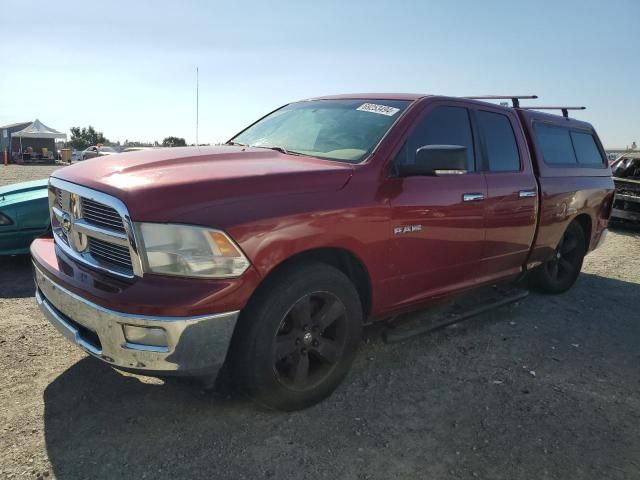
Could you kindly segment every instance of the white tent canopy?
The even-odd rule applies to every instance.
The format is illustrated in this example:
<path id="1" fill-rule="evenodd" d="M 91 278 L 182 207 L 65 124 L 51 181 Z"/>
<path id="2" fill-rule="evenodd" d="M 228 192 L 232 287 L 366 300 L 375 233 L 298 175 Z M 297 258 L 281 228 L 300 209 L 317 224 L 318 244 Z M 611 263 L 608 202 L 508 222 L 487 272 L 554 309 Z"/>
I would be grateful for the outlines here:
<path id="1" fill-rule="evenodd" d="M 17 132 L 13 132 L 10 137 L 17 138 L 30 138 L 53 139 L 61 138 L 62 139 L 66 139 L 68 135 L 48 127 L 37 119 L 32 124 Z"/>

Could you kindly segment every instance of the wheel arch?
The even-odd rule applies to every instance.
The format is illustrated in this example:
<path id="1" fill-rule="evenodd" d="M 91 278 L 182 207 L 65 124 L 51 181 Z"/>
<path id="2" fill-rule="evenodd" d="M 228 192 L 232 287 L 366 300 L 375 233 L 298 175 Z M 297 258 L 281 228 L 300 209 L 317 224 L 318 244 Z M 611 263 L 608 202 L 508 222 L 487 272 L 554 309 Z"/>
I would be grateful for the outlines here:
<path id="1" fill-rule="evenodd" d="M 318 247 L 298 252 L 280 262 L 272 268 L 262 280 L 251 297 L 256 296 L 287 270 L 301 265 L 319 263 L 335 267 L 347 276 L 353 283 L 360 297 L 365 321 L 371 313 L 372 305 L 372 289 L 371 276 L 364 262 L 354 253 L 348 249 L 337 247 Z"/>
<path id="2" fill-rule="evenodd" d="M 589 250 L 592 234 L 592 227 L 593 223 L 592 219 L 590 215 L 586 213 L 580 213 L 571 221 L 578 223 L 582 229 L 585 235 L 585 240 L 586 244 L 585 245 L 587 253 Z"/>

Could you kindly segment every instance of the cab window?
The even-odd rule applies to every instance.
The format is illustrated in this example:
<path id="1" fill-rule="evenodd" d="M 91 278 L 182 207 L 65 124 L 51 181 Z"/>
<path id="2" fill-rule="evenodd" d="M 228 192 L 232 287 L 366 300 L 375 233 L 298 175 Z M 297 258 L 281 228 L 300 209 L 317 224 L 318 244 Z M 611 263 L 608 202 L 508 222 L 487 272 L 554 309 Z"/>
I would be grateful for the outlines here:
<path id="1" fill-rule="evenodd" d="M 433 109 L 422 119 L 406 141 L 401 150 L 396 157 L 395 164 L 415 164 L 416 149 L 426 145 L 458 145 L 466 147 L 467 165 L 467 171 L 475 171 L 475 154 L 473 136 L 467 108 L 448 106 L 441 106 Z"/>
<path id="2" fill-rule="evenodd" d="M 511 172 L 520 170 L 520 161 L 518 147 L 513 129 L 510 120 L 506 115 L 485 111 L 477 111 L 477 118 L 480 130 L 483 137 L 487 155 L 488 169 L 491 172 Z"/>

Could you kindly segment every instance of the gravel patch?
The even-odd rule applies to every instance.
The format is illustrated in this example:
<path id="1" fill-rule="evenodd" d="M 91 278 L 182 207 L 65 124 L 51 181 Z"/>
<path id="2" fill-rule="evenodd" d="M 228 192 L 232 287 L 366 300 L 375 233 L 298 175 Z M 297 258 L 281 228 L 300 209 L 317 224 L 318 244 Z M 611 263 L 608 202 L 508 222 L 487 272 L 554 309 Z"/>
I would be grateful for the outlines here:
<path id="1" fill-rule="evenodd" d="M 0 164 L 0 186 L 27 181 L 47 178 L 55 171 L 63 167 L 59 165 L 23 165 L 11 164 L 6 166 Z"/>

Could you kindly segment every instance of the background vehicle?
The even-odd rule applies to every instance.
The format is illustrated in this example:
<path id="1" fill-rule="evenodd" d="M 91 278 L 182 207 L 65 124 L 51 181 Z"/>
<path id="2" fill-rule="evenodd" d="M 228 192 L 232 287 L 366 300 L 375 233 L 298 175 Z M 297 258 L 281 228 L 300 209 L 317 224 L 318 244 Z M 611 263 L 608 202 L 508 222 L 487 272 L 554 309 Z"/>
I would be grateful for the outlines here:
<path id="1" fill-rule="evenodd" d="M 611 168 L 615 185 L 615 198 L 611 215 L 612 219 L 633 222 L 635 223 L 640 222 L 640 153 L 629 153 L 623 155 L 612 164 Z"/>
<path id="2" fill-rule="evenodd" d="M 127 147 L 122 150 L 122 153 L 133 152 L 139 151 L 152 150 L 160 147 Z"/>
<path id="3" fill-rule="evenodd" d="M 560 293 L 571 287 L 578 276 L 584 255 L 598 246 L 605 232 L 611 207 L 613 184 L 602 146 L 591 124 L 560 116 L 459 98 L 400 94 L 355 95 L 322 98 L 289 104 L 251 125 L 223 146 L 204 148 L 178 148 L 119 155 L 113 162 L 75 165 L 55 173 L 49 184 L 54 238 L 38 240 L 32 246 L 38 298 L 42 311 L 63 334 L 92 355 L 122 369 L 151 374 L 214 375 L 224 361 L 238 387 L 263 406 L 287 410 L 303 408 L 329 395 L 346 375 L 356 352 L 363 324 L 422 308 L 432 300 L 528 273 L 531 286 L 543 292 Z"/>
<path id="4" fill-rule="evenodd" d="M 113 148 L 108 146 L 91 146 L 84 150 L 81 154 L 81 160 L 85 160 L 97 157 L 117 154 L 120 153 Z"/>
<path id="5" fill-rule="evenodd" d="M 50 227 L 48 196 L 48 179 L 21 183 L 0 187 L 0 255 L 6 255 L 27 254 L 31 243 L 33 239 L 45 233 Z"/>

